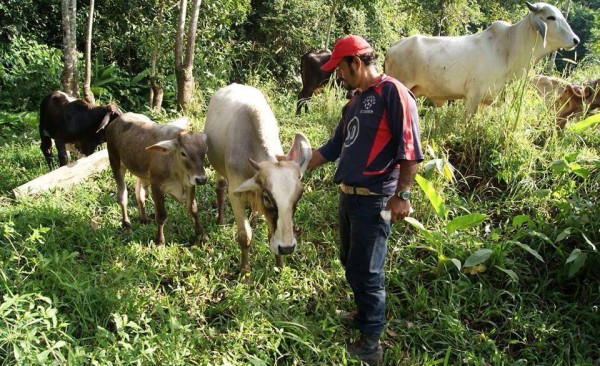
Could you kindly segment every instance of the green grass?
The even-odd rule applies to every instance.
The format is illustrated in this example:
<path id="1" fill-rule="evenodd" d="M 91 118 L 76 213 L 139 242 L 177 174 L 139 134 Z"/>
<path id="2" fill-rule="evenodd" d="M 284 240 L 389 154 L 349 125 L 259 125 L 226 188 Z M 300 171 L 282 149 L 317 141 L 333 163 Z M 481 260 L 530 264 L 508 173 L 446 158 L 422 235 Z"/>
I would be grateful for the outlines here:
<path id="1" fill-rule="evenodd" d="M 345 343 L 358 334 L 344 327 L 335 319 L 335 309 L 352 309 L 353 299 L 337 257 L 337 195 L 332 179 L 335 167 L 333 163 L 305 174 L 305 192 L 294 219 L 299 243 L 296 253 L 285 258 L 285 268 L 279 269 L 266 245 L 267 227 L 261 219 L 254 233 L 251 255 L 251 282 L 245 283 L 238 278 L 239 256 L 234 220 L 229 209 L 224 227 L 215 225 L 214 176 L 197 193 L 201 221 L 209 234 L 210 242 L 201 246 L 188 246 L 193 231 L 191 220 L 182 205 L 167 199 L 168 220 L 165 229 L 166 247 L 154 246 L 155 225 L 133 222 L 133 234 L 125 235 L 120 228 L 120 210 L 115 201 L 115 186 L 109 170 L 95 175 L 71 190 L 55 190 L 17 200 L 12 197 L 12 189 L 48 171 L 39 149 L 35 123 L 0 125 L 0 302 L 0 363 L 4 365 L 127 365 L 359 365 L 345 354 Z M 427 177 L 445 202 L 449 217 L 439 217 L 423 192 L 415 186 L 414 217 L 435 235 L 429 237 L 405 222 L 393 225 L 386 265 L 388 297 L 388 326 L 384 337 L 385 365 L 599 365 L 600 295 L 599 255 L 594 246 L 600 242 L 598 197 L 600 140 L 597 128 L 580 133 L 555 131 L 553 118 L 529 88 L 521 95 L 518 85 L 509 89 L 504 102 L 482 109 L 470 124 L 461 123 L 462 102 L 434 110 L 421 100 L 421 130 L 427 146 L 427 159 L 440 159 L 453 165 L 456 181 L 450 181 L 434 169 Z M 271 102 L 280 124 L 282 145 L 288 150 L 295 132 L 304 132 L 315 147 L 325 142 L 337 122 L 344 97 L 331 89 L 313 99 L 310 114 L 295 117 L 295 96 L 277 91 L 274 82 L 256 81 Z M 460 270 L 445 258 L 456 258 L 462 263 L 479 248 L 493 251 L 476 275 Z M 489 217 L 480 225 L 448 233 L 445 228 L 450 219 L 469 213 L 484 213 Z M 576 272 L 567 259 L 578 249 L 587 259 Z M 137 217 L 132 180 L 128 177 L 131 215 Z M 204 123 L 201 115 L 193 120 L 200 130 Z M 514 242 L 527 245 L 542 261 Z"/>

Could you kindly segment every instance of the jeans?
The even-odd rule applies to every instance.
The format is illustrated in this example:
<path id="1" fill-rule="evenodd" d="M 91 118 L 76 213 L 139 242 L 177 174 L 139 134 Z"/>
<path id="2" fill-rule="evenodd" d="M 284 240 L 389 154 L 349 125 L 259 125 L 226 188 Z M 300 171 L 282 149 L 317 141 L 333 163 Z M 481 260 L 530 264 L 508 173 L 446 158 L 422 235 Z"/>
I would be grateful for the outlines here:
<path id="1" fill-rule="evenodd" d="M 338 211 L 340 238 L 340 259 L 345 268 L 345 275 L 352 289 L 357 307 L 357 314 L 354 321 L 361 333 L 370 334 L 379 334 L 383 332 L 385 324 L 385 283 L 384 266 L 387 249 L 387 240 L 392 224 L 383 220 L 380 215 L 380 211 L 384 209 L 389 197 L 375 195 L 365 196 L 340 193 Z"/>

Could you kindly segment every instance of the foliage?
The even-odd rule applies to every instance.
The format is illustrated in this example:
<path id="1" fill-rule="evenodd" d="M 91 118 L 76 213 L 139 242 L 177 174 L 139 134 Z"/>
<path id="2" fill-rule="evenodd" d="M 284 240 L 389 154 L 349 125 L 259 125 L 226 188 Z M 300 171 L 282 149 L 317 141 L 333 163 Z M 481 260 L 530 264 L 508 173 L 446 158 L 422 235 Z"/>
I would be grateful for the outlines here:
<path id="1" fill-rule="evenodd" d="M 60 83 L 60 74 L 62 70 L 61 51 L 21 36 L 14 36 L 9 44 L 0 45 L 0 107 L 9 110 L 18 111 L 38 109 L 41 101 L 50 91 L 59 89 Z"/>

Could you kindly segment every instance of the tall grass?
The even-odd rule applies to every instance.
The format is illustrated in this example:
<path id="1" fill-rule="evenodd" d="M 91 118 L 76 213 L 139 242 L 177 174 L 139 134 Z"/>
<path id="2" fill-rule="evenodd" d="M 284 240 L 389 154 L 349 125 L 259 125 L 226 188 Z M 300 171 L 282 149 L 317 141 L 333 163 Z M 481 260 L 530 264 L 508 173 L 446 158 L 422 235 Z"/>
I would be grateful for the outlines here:
<path id="1" fill-rule="evenodd" d="M 266 224 L 260 220 L 255 230 L 251 255 L 251 282 L 245 283 L 238 278 L 239 256 L 235 223 L 229 210 L 225 226 L 215 225 L 214 176 L 197 193 L 200 216 L 211 241 L 201 246 L 188 246 L 194 229 L 184 207 L 167 198 L 166 247 L 156 247 L 152 241 L 156 227 L 133 222 L 133 234 L 125 235 L 120 228 L 120 211 L 115 199 L 115 186 L 109 171 L 100 172 L 74 189 L 49 191 L 35 197 L 13 200 L 11 189 L 47 171 L 39 148 L 34 125 L 25 123 L 14 137 L 3 128 L 4 145 L 0 152 L 0 355 L 3 365 L 59 364 L 80 365 L 357 365 L 345 355 L 345 342 L 357 336 L 356 331 L 344 328 L 335 317 L 335 309 L 352 309 L 353 300 L 337 256 L 337 193 L 333 182 L 334 163 L 305 174 L 305 192 L 294 217 L 299 249 L 285 260 L 285 268 L 278 269 L 268 249 Z M 462 102 L 434 109 L 421 100 L 421 131 L 429 160 L 438 159 L 454 169 L 454 181 L 435 168 L 426 177 L 445 202 L 449 216 L 440 218 L 424 193 L 415 186 L 414 215 L 432 234 L 430 238 L 406 222 L 395 224 L 390 238 L 387 264 L 388 327 L 384 336 L 385 365 L 527 365 L 597 365 L 600 361 L 600 280 L 596 245 L 600 242 L 598 202 L 599 132 L 594 129 L 580 133 L 556 131 L 554 119 L 530 88 L 513 85 L 493 107 L 483 108 L 469 125 L 461 122 Z M 309 115 L 295 116 L 295 93 L 282 93 L 273 82 L 258 79 L 254 84 L 264 91 L 279 121 L 282 143 L 287 150 L 296 131 L 305 133 L 315 148 L 325 142 L 335 127 L 344 101 L 342 92 L 330 87 L 312 100 Z M 447 231 L 447 225 L 454 217 L 479 212 L 489 217 L 482 223 L 463 230 Z M 481 248 L 492 252 L 477 270 L 458 269 L 449 258 L 463 262 Z M 208 96 L 200 96 L 193 120 L 196 129 L 204 127 L 202 113 Z M 518 119 L 515 103 L 521 99 Z M 568 262 L 577 249 L 581 255 Z"/>

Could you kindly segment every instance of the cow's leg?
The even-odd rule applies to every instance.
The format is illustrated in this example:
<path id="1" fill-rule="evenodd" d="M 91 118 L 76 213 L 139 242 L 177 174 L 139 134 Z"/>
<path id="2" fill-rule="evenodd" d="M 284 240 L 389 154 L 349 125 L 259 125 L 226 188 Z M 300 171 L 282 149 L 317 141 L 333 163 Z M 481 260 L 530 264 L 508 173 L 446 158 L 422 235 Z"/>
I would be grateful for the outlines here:
<path id="1" fill-rule="evenodd" d="M 299 94 L 298 93 L 298 98 L 296 111 L 296 115 L 300 115 L 302 110 L 302 107 L 304 107 L 304 112 L 308 114 L 308 101 L 310 98 L 312 94 L 306 87 L 303 87 L 303 88 Z"/>
<path id="2" fill-rule="evenodd" d="M 237 198 L 233 193 L 229 193 L 229 197 L 237 226 L 237 238 L 242 254 L 240 272 L 242 277 L 244 277 L 250 272 L 249 257 L 249 250 L 252 237 L 252 234 L 250 226 L 246 213 L 244 202 Z"/>
<path id="3" fill-rule="evenodd" d="M 61 139 L 55 139 L 55 143 L 58 154 L 59 162 L 60 166 L 62 166 L 67 165 L 69 160 L 68 157 L 68 153 L 66 150 L 65 142 Z"/>
<path id="4" fill-rule="evenodd" d="M 138 206 L 140 221 L 145 224 L 149 222 L 149 219 L 146 213 L 145 206 L 146 192 L 147 186 L 148 188 L 148 183 L 138 178 L 135 185 L 135 193 L 136 199 Z"/>
<path id="5" fill-rule="evenodd" d="M 466 121 L 470 121 L 477 111 L 478 107 L 481 102 L 483 98 L 483 93 L 477 90 L 471 89 L 466 96 L 465 103 L 465 114 L 464 116 Z"/>
<path id="6" fill-rule="evenodd" d="M 188 211 L 192 217 L 194 224 L 194 229 L 196 237 L 194 242 L 199 241 L 200 243 L 204 243 L 208 242 L 208 237 L 201 225 L 198 216 L 197 203 L 195 197 L 195 186 L 193 186 L 188 189 L 187 193 L 186 202 Z"/>
<path id="7" fill-rule="evenodd" d="M 50 170 L 51 169 L 53 168 L 52 155 L 52 140 L 49 136 L 45 136 L 41 130 L 40 133 L 41 141 L 40 148 L 44 156 L 48 166 Z"/>
<path id="8" fill-rule="evenodd" d="M 165 244 L 164 229 L 164 224 L 167 218 L 167 212 L 164 204 L 164 200 L 165 196 L 158 185 L 151 185 L 151 191 L 155 207 L 155 220 L 157 227 L 157 232 L 155 238 L 155 243 L 158 247 Z"/>
<path id="9" fill-rule="evenodd" d="M 121 208 L 122 212 L 122 226 L 126 233 L 130 233 L 132 229 L 130 220 L 128 215 L 127 208 L 127 190 L 125 182 L 125 176 L 126 168 L 121 165 L 120 158 L 114 154 L 109 154 L 109 159 L 111 167 L 112 172 L 117 185 L 117 195 L 116 193 L 117 202 Z"/>
<path id="10" fill-rule="evenodd" d="M 216 194 L 217 194 L 217 225 L 223 225 L 224 217 L 225 196 L 227 188 L 227 180 L 223 177 L 219 176 L 217 182 Z"/>

